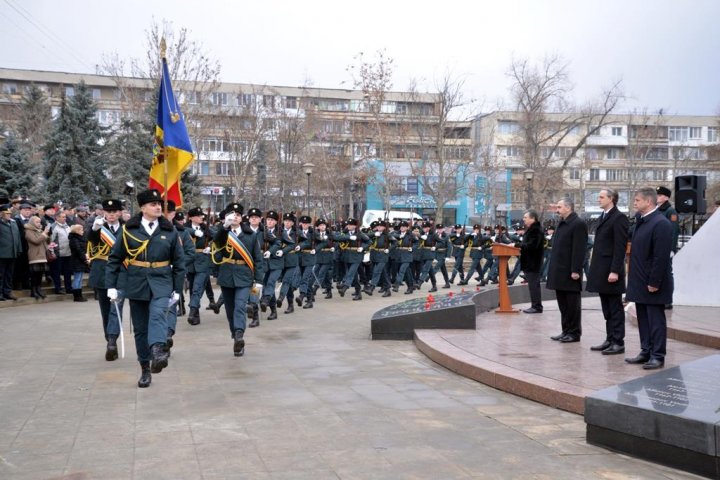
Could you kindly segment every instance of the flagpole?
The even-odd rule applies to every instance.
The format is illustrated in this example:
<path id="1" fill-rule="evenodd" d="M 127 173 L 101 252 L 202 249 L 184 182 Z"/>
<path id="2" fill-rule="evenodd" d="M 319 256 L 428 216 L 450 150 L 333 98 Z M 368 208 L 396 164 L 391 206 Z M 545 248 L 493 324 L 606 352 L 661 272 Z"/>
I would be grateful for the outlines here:
<path id="1" fill-rule="evenodd" d="M 168 164 L 167 151 L 163 142 L 162 150 L 164 169 L 163 197 L 164 199 L 163 208 L 165 216 L 167 219 L 168 207 Z M 164 64 L 166 60 L 166 42 L 163 36 L 160 42 L 161 70 L 161 82 L 165 82 L 164 75 Z M 162 101 L 161 97 L 158 101 Z"/>

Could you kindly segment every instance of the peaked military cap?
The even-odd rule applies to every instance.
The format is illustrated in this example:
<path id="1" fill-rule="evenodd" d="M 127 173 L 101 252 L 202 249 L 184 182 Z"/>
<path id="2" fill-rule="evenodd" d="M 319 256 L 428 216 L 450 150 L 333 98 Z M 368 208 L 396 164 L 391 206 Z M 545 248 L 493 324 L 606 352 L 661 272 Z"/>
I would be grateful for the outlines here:
<path id="1" fill-rule="evenodd" d="M 228 205 L 225 210 L 226 214 L 232 212 L 238 213 L 238 214 L 242 215 L 244 210 L 242 205 L 240 203 L 234 202 Z"/>
<path id="2" fill-rule="evenodd" d="M 167 211 L 170 212 L 175 212 L 176 210 L 176 205 L 174 201 L 172 200 L 168 200 L 167 205 Z"/>
<path id="3" fill-rule="evenodd" d="M 163 203 L 162 197 L 159 191 L 155 189 L 150 189 L 139 193 L 137 197 L 138 204 L 141 206 L 151 202 L 158 202 Z"/>
<path id="4" fill-rule="evenodd" d="M 664 195 L 670 197 L 672 196 L 672 194 L 671 190 L 664 186 L 660 186 L 656 188 L 656 193 L 659 195 Z"/>
<path id="5" fill-rule="evenodd" d="M 279 220 L 279 215 L 276 211 L 272 210 L 271 210 L 267 212 L 266 217 L 266 218 L 270 219 Z"/>
<path id="6" fill-rule="evenodd" d="M 372 229 L 376 228 L 379 224 L 379 222 L 378 221 L 374 221 L 370 223 L 370 229 Z"/>
<path id="7" fill-rule="evenodd" d="M 0 205 L 0 213 L 12 212 L 11 211 L 11 205 L 9 204 L 2 204 L 4 205 Z"/>
<path id="8" fill-rule="evenodd" d="M 479 224 L 474 224 L 473 226 L 473 230 L 481 230 L 482 228 L 483 227 Z M 485 230 L 489 230 L 491 228 L 487 226 Z"/>
<path id="9" fill-rule="evenodd" d="M 121 200 L 116 199 L 107 199 L 102 201 L 101 206 L 102 204 L 102 209 L 106 211 L 118 211 L 123 209 Z"/>
<path id="10" fill-rule="evenodd" d="M 406 221 L 404 220 L 400 222 L 399 226 L 402 227 L 409 227 L 409 223 Z"/>
<path id="11" fill-rule="evenodd" d="M 422 228 L 430 228 L 432 227 L 432 223 L 428 221 L 424 221 L 422 224 Z"/>
<path id="12" fill-rule="evenodd" d="M 248 217 L 255 216 L 262 218 L 262 213 L 260 209 L 256 208 L 251 208 L 250 210 L 249 208 L 247 215 Z"/>
<path id="13" fill-rule="evenodd" d="M 48 210 L 57 208 L 54 206 L 56 205 L 50 204 L 49 205 L 45 205 L 43 208 L 43 211 L 47 211 Z"/>
<path id="14" fill-rule="evenodd" d="M 315 225 L 317 227 L 321 225 L 326 225 L 327 227 L 327 221 L 324 219 L 320 218 L 316 220 Z"/>
<path id="15" fill-rule="evenodd" d="M 436 225 L 436 229 L 444 229 L 444 225 L 440 223 Z"/>
<path id="16" fill-rule="evenodd" d="M 283 220 L 289 220 L 293 222 L 297 221 L 295 215 L 291 212 L 289 213 L 284 213 L 283 216 Z"/>
<path id="17" fill-rule="evenodd" d="M 175 218 L 176 221 L 181 221 L 185 220 L 185 214 L 181 211 L 180 211 L 176 213 Z"/>
<path id="18" fill-rule="evenodd" d="M 463 227 L 463 225 L 459 224 L 455 224 L 454 227 L 454 229 L 462 229 Z"/>
<path id="19" fill-rule="evenodd" d="M 241 222 L 246 223 L 249 221 L 249 216 L 247 215 L 242 215 L 241 220 Z"/>
<path id="20" fill-rule="evenodd" d="M 190 217 L 203 216 L 204 214 L 202 208 L 198 207 L 197 207 L 190 209 L 187 214 L 187 217 L 190 218 Z"/>
<path id="21" fill-rule="evenodd" d="M 353 218 L 349 218 L 347 221 L 347 225 L 351 225 L 356 226 L 358 225 L 358 223 L 357 219 Z"/>
<path id="22" fill-rule="evenodd" d="M 311 224 L 312 222 L 312 220 L 310 216 L 304 215 L 299 217 L 299 223 L 307 224 Z"/>

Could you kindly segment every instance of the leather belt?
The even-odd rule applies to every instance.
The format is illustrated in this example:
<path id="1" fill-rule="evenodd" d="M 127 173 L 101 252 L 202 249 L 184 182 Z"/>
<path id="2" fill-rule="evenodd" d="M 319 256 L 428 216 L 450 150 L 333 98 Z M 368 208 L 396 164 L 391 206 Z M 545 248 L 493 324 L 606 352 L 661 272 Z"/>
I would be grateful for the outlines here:
<path id="1" fill-rule="evenodd" d="M 144 268 L 160 268 L 165 267 L 170 265 L 170 261 L 151 262 L 134 260 L 130 260 L 127 262 L 131 265 Z"/>
<path id="2" fill-rule="evenodd" d="M 330 248 L 324 248 L 319 251 L 326 252 L 330 252 L 334 251 Z"/>
<path id="3" fill-rule="evenodd" d="M 445 248 L 441 248 L 443 249 L 438 248 L 437 250 L 436 248 L 436 251 L 441 252 L 447 251 L 447 249 Z"/>
<path id="4" fill-rule="evenodd" d="M 108 256 L 96 256 L 91 259 L 92 261 L 97 260 L 102 260 L 106 261 L 108 260 Z"/>
<path id="5" fill-rule="evenodd" d="M 202 248 L 198 249 L 195 249 L 195 252 L 199 253 L 203 253 L 204 251 L 204 249 Z"/>
<path id="6" fill-rule="evenodd" d="M 412 247 L 396 247 L 401 250 L 411 251 L 412 249 Z"/>
<path id="7" fill-rule="evenodd" d="M 245 261 L 241 259 L 237 259 L 225 258 L 222 262 L 223 264 L 228 263 L 226 264 L 241 265 L 246 265 L 246 263 Z"/>

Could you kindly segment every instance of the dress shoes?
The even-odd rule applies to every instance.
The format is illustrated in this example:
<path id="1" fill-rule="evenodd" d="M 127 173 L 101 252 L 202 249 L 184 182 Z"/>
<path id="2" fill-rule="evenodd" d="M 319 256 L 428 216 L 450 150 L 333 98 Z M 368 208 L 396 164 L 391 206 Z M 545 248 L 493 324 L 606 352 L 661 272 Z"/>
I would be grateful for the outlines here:
<path id="1" fill-rule="evenodd" d="M 234 356 L 239 357 L 244 355 L 244 350 L 245 344 L 244 337 L 244 332 L 241 330 L 236 330 L 233 337 L 234 339 L 234 343 L 233 350 Z"/>
<path id="2" fill-rule="evenodd" d="M 566 335 L 561 338 L 558 340 L 562 343 L 570 343 L 579 342 L 580 340 L 581 339 L 577 336 L 571 335 Z"/>
<path id="3" fill-rule="evenodd" d="M 613 344 L 611 344 L 608 348 L 604 349 L 601 353 L 604 355 L 612 355 L 621 354 L 625 352 L 625 347 L 621 345 Z"/>
<path id="4" fill-rule="evenodd" d="M 646 370 L 650 370 L 659 369 L 664 367 L 664 361 L 655 358 L 651 358 L 648 362 L 644 364 L 642 368 Z"/>
<path id="5" fill-rule="evenodd" d="M 641 353 L 636 356 L 637 357 L 629 358 L 625 358 L 625 362 L 629 364 L 643 364 L 647 363 L 650 359 L 649 356 Z"/>
<path id="6" fill-rule="evenodd" d="M 539 310 L 531 307 L 523 310 L 523 313 L 530 314 L 537 314 L 542 313 L 542 310 Z"/>
<path id="7" fill-rule="evenodd" d="M 224 304 L 224 300 L 225 299 L 221 298 L 217 302 L 213 304 L 213 309 L 212 309 L 215 314 L 219 314 L 221 308 Z"/>
<path id="8" fill-rule="evenodd" d="M 562 339 L 565 335 L 565 333 L 564 332 L 557 335 L 556 335 L 549 337 L 553 340 L 558 341 Z"/>
<path id="9" fill-rule="evenodd" d="M 151 348 L 152 359 L 151 366 L 151 372 L 156 374 L 161 372 L 165 368 L 167 367 L 169 355 L 165 343 L 154 343 Z"/>
<path id="10" fill-rule="evenodd" d="M 446 282 L 443 286 L 442 288 L 444 289 L 448 289 L 452 287 L 451 286 L 449 282 Z"/>
<path id="11" fill-rule="evenodd" d="M 206 310 L 213 310 L 214 308 L 215 303 L 214 300 L 211 300 L 207 307 L 206 305 L 205 311 Z"/>
<path id="12" fill-rule="evenodd" d="M 438 290 L 436 285 L 433 285 L 431 289 L 428 291 L 431 293 L 433 292 L 437 292 Z"/>
<path id="13" fill-rule="evenodd" d="M 592 346 L 589 348 L 593 351 L 603 351 L 612 345 L 609 341 L 605 340 L 602 344 Z"/>

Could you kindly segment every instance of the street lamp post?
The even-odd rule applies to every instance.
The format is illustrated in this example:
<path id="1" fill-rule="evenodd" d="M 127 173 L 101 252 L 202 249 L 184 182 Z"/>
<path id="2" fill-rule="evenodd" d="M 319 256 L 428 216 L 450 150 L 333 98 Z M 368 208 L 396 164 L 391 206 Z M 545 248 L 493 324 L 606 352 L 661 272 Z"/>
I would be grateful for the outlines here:
<path id="1" fill-rule="evenodd" d="M 310 185 L 310 180 L 312 172 L 315 165 L 309 162 L 302 165 L 303 170 L 307 177 L 307 185 L 305 203 L 305 210 L 309 215 L 309 203 Z"/>
<path id="2" fill-rule="evenodd" d="M 532 187 L 535 170 L 528 168 L 523 171 L 523 172 L 527 185 L 527 190 L 526 209 L 530 209 L 532 202 Z"/>

